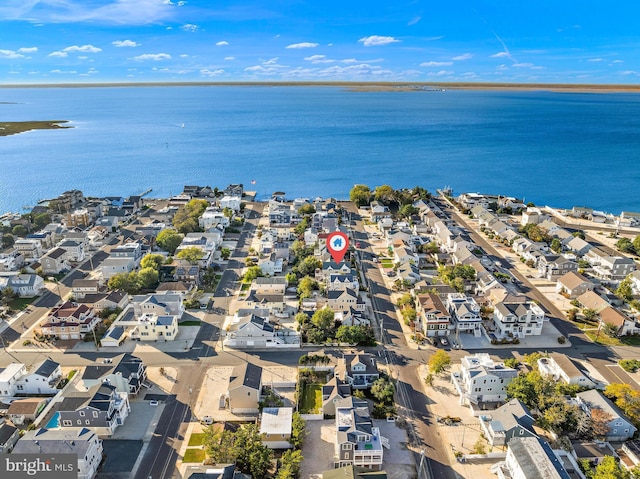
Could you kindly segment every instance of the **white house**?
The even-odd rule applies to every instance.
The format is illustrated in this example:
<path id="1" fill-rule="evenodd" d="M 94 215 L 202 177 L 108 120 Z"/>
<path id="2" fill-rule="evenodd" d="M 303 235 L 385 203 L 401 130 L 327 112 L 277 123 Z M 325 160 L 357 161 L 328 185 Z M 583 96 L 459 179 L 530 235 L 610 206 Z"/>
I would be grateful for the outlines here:
<path id="1" fill-rule="evenodd" d="M 13 454 L 57 454 L 64 453 L 76 455 L 78 459 L 77 466 L 77 479 L 93 479 L 103 458 L 103 450 L 102 443 L 97 434 L 90 429 L 79 427 L 75 428 L 55 429 L 46 429 L 28 430 L 15 446 Z"/>
<path id="2" fill-rule="evenodd" d="M 568 384 L 574 384 L 585 387 L 591 388 L 595 387 L 595 383 L 581 372 L 579 368 L 574 363 L 570 358 L 563 354 L 557 353 L 553 353 L 548 357 L 543 357 L 538 360 L 538 369 L 541 374 L 546 377 L 550 377 L 557 381 L 562 381 Z"/>
<path id="3" fill-rule="evenodd" d="M 58 392 L 57 385 L 62 377 L 60 364 L 50 359 L 45 359 L 34 367 L 28 370 L 16 380 L 15 385 L 17 393 L 23 395 L 53 395 Z"/>
<path id="4" fill-rule="evenodd" d="M 290 441 L 292 433 L 292 427 L 293 407 L 264 407 L 260 417 L 260 427 L 259 431 L 263 445 L 271 449 L 289 449 L 293 447 Z"/>
<path id="5" fill-rule="evenodd" d="M 451 293 L 447 295 L 446 306 L 453 319 L 454 324 L 454 328 L 457 332 L 464 333 L 472 333 L 478 338 L 481 334 L 482 320 L 480 316 L 480 307 L 473 298 L 469 297 L 462 293 Z"/>
<path id="6" fill-rule="evenodd" d="M 509 303 L 501 302 L 494 305 L 493 323 L 495 330 L 495 334 L 500 338 L 508 337 L 523 338 L 527 336 L 537 336 L 541 334 L 545 317 L 544 311 L 539 306 L 532 302 Z"/>
<path id="7" fill-rule="evenodd" d="M 224 229 L 230 225 L 230 219 L 223 214 L 222 210 L 216 207 L 208 207 L 203 214 L 199 219 L 199 226 L 203 228 L 206 231 L 212 228 L 218 228 Z"/>
<path id="8" fill-rule="evenodd" d="M 17 393 L 17 383 L 19 379 L 24 376 L 27 372 L 25 365 L 20 363 L 12 363 L 3 368 L 0 368 L 0 397 L 5 398 L 9 398 L 14 397 Z"/>
<path id="9" fill-rule="evenodd" d="M 221 208 L 229 208 L 235 212 L 238 212 L 240 209 L 241 201 L 241 197 L 237 196 L 225 195 L 220 200 L 219 204 Z"/>
<path id="10" fill-rule="evenodd" d="M 480 406 L 484 403 L 501 403 L 507 399 L 506 387 L 518 374 L 516 369 L 507 367 L 503 364 L 494 362 L 487 353 L 477 353 L 477 354 L 464 357 L 461 361 L 461 371 L 458 377 L 455 372 L 452 376 L 453 382 L 460 396 L 460 405 Z"/>
<path id="11" fill-rule="evenodd" d="M 508 446 L 507 453 L 505 461 L 498 463 L 490 469 L 497 474 L 498 479 L 568 479 L 581 476 L 571 476 L 564 467 L 562 462 L 557 456 L 547 442 L 536 437 L 515 437 L 509 441 Z"/>
<path id="12" fill-rule="evenodd" d="M 44 280 L 39 275 L 33 274 L 19 274 L 5 277 L 0 277 L 0 291 L 8 287 L 12 289 L 19 297 L 32 297 L 38 295 L 44 288 Z"/>

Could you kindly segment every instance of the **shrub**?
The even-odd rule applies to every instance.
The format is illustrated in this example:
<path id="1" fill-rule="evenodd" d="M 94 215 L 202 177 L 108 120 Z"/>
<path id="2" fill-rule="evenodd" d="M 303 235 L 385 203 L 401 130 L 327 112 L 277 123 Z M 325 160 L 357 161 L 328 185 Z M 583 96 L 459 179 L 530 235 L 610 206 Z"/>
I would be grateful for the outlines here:
<path id="1" fill-rule="evenodd" d="M 558 343 L 561 344 L 565 344 L 566 340 L 567 339 L 563 336 L 561 336 L 557 338 Z"/>

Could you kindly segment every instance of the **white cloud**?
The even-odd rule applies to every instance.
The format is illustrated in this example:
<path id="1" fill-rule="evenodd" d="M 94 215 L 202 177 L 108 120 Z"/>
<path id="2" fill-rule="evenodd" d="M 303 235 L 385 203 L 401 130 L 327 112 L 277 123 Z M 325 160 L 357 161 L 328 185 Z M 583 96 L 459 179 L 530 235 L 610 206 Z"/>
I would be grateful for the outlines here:
<path id="1" fill-rule="evenodd" d="M 267 60 L 262 61 L 262 64 L 265 65 L 277 65 L 277 63 L 279 59 L 279 57 L 274 57 Z"/>
<path id="2" fill-rule="evenodd" d="M 365 47 L 376 46 L 380 46 L 387 45 L 393 43 L 399 42 L 401 41 L 391 36 L 382 36 L 374 35 L 372 36 L 364 37 L 358 40 L 358 42 L 363 44 Z"/>
<path id="3" fill-rule="evenodd" d="M 199 30 L 199 26 L 195 24 L 185 24 L 180 27 L 183 31 L 185 31 L 194 32 L 198 30 Z"/>
<path id="4" fill-rule="evenodd" d="M 228 57 L 224 57 L 224 60 L 230 61 L 235 60 L 235 57 L 231 56 L 226 56 Z"/>
<path id="5" fill-rule="evenodd" d="M 216 46 L 225 46 L 229 45 L 229 42 L 222 40 L 224 41 L 220 41 L 216 43 Z"/>
<path id="6" fill-rule="evenodd" d="M 453 61 L 461 61 L 470 59 L 474 56 L 472 54 L 468 53 L 464 53 L 464 54 L 453 57 L 452 58 Z"/>
<path id="7" fill-rule="evenodd" d="M 204 68 L 199 71 L 200 74 L 204 76 L 211 77 L 218 76 L 226 72 L 222 69 L 211 70 L 207 68 Z"/>
<path id="8" fill-rule="evenodd" d="M 314 64 L 328 63 L 332 63 L 336 61 L 335 60 L 329 59 L 324 55 L 311 55 L 313 56 L 305 57 L 304 59 L 305 61 L 309 61 Z"/>
<path id="9" fill-rule="evenodd" d="M 348 63 L 346 64 L 353 63 L 357 63 L 358 61 L 357 59 L 353 58 L 347 58 L 349 59 L 344 59 L 340 61 L 343 63 Z"/>
<path id="10" fill-rule="evenodd" d="M 20 53 L 34 53 L 38 51 L 38 48 L 36 47 L 22 47 L 24 48 L 19 48 L 18 51 Z"/>
<path id="11" fill-rule="evenodd" d="M 509 53 L 505 52 L 506 51 L 502 51 L 489 56 L 492 58 L 499 58 L 510 57 Z"/>
<path id="12" fill-rule="evenodd" d="M 421 16 L 416 16 L 407 23 L 408 26 L 411 26 L 416 24 L 420 22 L 421 20 Z"/>
<path id="13" fill-rule="evenodd" d="M 131 40 L 117 40 L 112 42 L 112 44 L 116 47 L 136 47 L 141 45 Z"/>
<path id="14" fill-rule="evenodd" d="M 508 69 L 508 67 L 504 64 L 502 64 L 498 66 L 497 65 L 496 70 L 503 71 Z"/>
<path id="15" fill-rule="evenodd" d="M 424 62 L 419 65 L 423 67 L 442 66 L 448 66 L 453 64 L 453 62 L 449 61 L 427 61 L 429 62 Z"/>
<path id="16" fill-rule="evenodd" d="M 523 62 L 521 63 L 515 63 L 511 66 L 519 68 L 525 68 L 529 67 L 530 68 L 534 66 L 534 64 L 533 63 Z"/>
<path id="17" fill-rule="evenodd" d="M 313 48 L 317 47 L 320 45 L 317 43 L 307 42 L 303 42 L 301 43 L 291 44 L 285 47 L 288 49 L 294 49 Z"/>
<path id="18" fill-rule="evenodd" d="M 133 60 L 142 61 L 150 60 L 157 61 L 171 59 L 171 55 L 166 53 L 160 53 L 156 54 L 143 54 L 132 58 Z"/>
<path id="19" fill-rule="evenodd" d="M 52 57 L 59 57 L 64 58 L 62 57 L 67 57 L 68 55 L 66 52 L 62 51 L 54 51 L 47 56 Z"/>
<path id="20" fill-rule="evenodd" d="M 85 45 L 81 46 L 75 45 L 64 48 L 62 51 L 67 52 L 74 52 L 93 53 L 97 53 L 102 51 L 102 49 L 89 44 Z"/>
<path id="21" fill-rule="evenodd" d="M 451 75 L 454 73 L 453 71 L 441 70 L 437 72 L 430 72 L 426 75 L 431 76 L 442 76 Z"/>
<path id="22" fill-rule="evenodd" d="M 67 0 L 3 0 L 0 9 L 0 18 L 7 20 L 19 20 L 28 21 L 35 24 L 88 22 L 125 25 L 139 25 L 157 23 L 169 19 L 173 16 L 176 4 L 159 0 L 109 0 L 105 1 Z M 185 2 L 177 2 L 178 7 Z"/>
<path id="23" fill-rule="evenodd" d="M 612 64 L 623 63 L 625 62 L 622 60 L 616 59 L 618 60 L 614 60 L 610 63 Z"/>
<path id="24" fill-rule="evenodd" d="M 590 62 L 602 62 L 603 60 L 603 58 L 592 58 L 587 60 Z"/>
<path id="25" fill-rule="evenodd" d="M 624 76 L 633 75 L 640 75 L 640 73 L 636 71 L 632 70 L 628 70 L 620 72 L 621 75 L 626 75 Z"/>
<path id="26" fill-rule="evenodd" d="M 6 58 L 11 59 L 24 58 L 24 55 L 23 55 L 11 50 L 6 50 L 0 49 L 0 58 Z"/>
<path id="27" fill-rule="evenodd" d="M 190 56 L 187 54 L 180 54 L 180 57 L 183 58 L 187 58 Z"/>

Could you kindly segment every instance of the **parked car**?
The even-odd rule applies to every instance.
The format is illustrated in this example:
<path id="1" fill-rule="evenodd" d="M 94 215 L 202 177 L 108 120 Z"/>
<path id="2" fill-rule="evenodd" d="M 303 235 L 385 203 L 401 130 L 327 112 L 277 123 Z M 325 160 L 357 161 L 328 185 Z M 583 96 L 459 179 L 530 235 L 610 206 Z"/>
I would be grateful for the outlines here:
<path id="1" fill-rule="evenodd" d="M 151 400 L 149 403 L 150 406 L 158 406 L 159 404 L 160 403 L 156 400 Z"/>
<path id="2" fill-rule="evenodd" d="M 397 273 L 395 271 L 391 270 L 392 271 L 387 272 L 387 276 L 389 277 L 393 277 L 397 275 Z"/>
<path id="3" fill-rule="evenodd" d="M 448 343 L 447 339 L 443 338 L 441 338 L 440 341 L 443 346 L 448 346 L 449 343 Z"/>
<path id="4" fill-rule="evenodd" d="M 210 416 L 204 416 L 200 421 L 202 424 L 209 425 L 213 424 L 213 418 Z"/>

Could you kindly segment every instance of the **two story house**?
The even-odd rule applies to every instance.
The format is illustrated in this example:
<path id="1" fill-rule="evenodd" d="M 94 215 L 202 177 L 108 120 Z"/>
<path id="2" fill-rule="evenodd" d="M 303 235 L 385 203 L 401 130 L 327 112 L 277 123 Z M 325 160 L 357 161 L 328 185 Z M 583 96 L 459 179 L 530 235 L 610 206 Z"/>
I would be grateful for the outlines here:
<path id="1" fill-rule="evenodd" d="M 453 319 L 454 329 L 460 333 L 471 333 L 478 337 L 481 335 L 482 321 L 480 314 L 480 307 L 473 298 L 469 297 L 462 293 L 451 293 L 447 295 L 446 306 Z"/>
<path id="2" fill-rule="evenodd" d="M 629 419 L 607 398 L 599 390 L 593 389 L 576 394 L 576 400 L 578 405 L 582 408 L 584 412 L 590 415 L 593 409 L 599 409 L 610 416 L 608 432 L 603 439 L 609 442 L 623 442 L 633 437 L 637 429 Z"/>
<path id="3" fill-rule="evenodd" d="M 366 353 L 359 353 L 357 354 L 345 354 L 341 363 L 341 371 L 346 382 L 354 389 L 368 389 L 379 377 L 376 360 L 374 355 Z"/>
<path id="4" fill-rule="evenodd" d="M 502 406 L 486 415 L 479 416 L 480 425 L 488 443 L 492 446 L 506 446 L 511 439 L 515 437 L 537 437 L 534 431 L 534 419 L 528 408 L 519 399 L 513 399 Z"/>
<path id="5" fill-rule="evenodd" d="M 469 406 L 475 409 L 483 409 L 485 405 L 501 403 L 507 399 L 506 387 L 518 374 L 517 369 L 506 367 L 503 363 L 497 364 L 485 353 L 477 353 L 477 354 L 464 357 L 461 361 L 461 371 L 457 377 L 455 372 L 452 376 L 452 380 L 460 396 L 460 404 Z"/>
<path id="6" fill-rule="evenodd" d="M 545 317 L 544 311 L 539 306 L 531 301 L 514 303 L 500 302 L 494 306 L 493 321 L 496 337 L 501 338 L 507 337 L 524 338 L 527 336 L 536 336 L 541 334 Z"/>
<path id="7" fill-rule="evenodd" d="M 230 411 L 235 414 L 257 414 L 259 410 L 259 402 L 261 398 L 262 382 L 262 368 L 249 362 L 235 367 L 229 381 L 228 389 L 226 396 Z"/>
<path id="8" fill-rule="evenodd" d="M 86 366 L 81 377 L 81 381 L 84 387 L 89 389 L 99 384 L 107 383 L 115 387 L 117 393 L 126 393 L 131 396 L 139 393 L 142 383 L 147 379 L 146 368 L 141 359 L 129 353 L 124 353 L 105 361 Z"/>
<path id="9" fill-rule="evenodd" d="M 567 384 L 573 384 L 589 388 L 595 387 L 595 383 L 584 374 L 582 372 L 568 356 L 558 353 L 553 353 L 546 357 L 540 358 L 537 363 L 539 372 L 543 376 L 552 378 L 557 381 L 561 381 Z"/>
<path id="10" fill-rule="evenodd" d="M 419 294 L 416 299 L 416 311 L 418 315 L 418 322 L 424 335 L 430 337 L 441 336 L 445 336 L 449 334 L 452 323 L 452 319 L 451 315 L 439 296 L 431 293 Z"/>
<path id="11" fill-rule="evenodd" d="M 47 318 L 45 323 L 41 325 L 41 331 L 44 336 L 51 337 L 57 337 L 63 340 L 74 339 L 82 339 L 88 334 L 93 333 L 96 326 L 100 323 L 101 319 L 96 315 L 94 310 L 87 306 L 67 301 L 53 309 Z"/>

